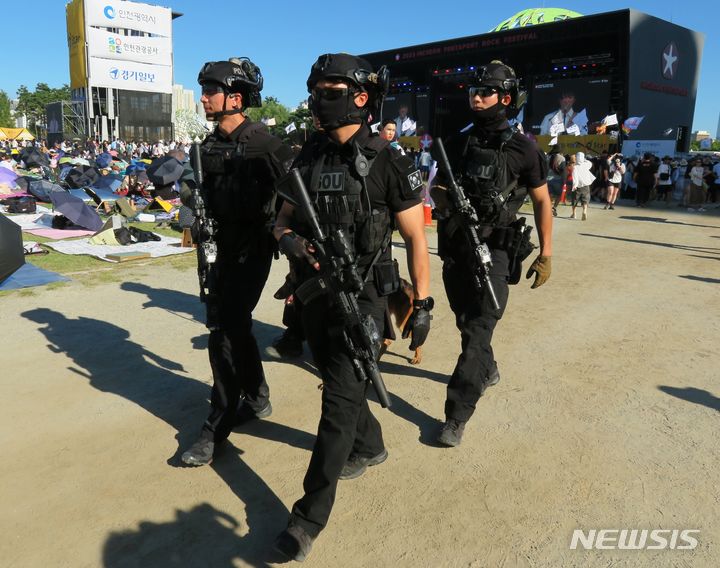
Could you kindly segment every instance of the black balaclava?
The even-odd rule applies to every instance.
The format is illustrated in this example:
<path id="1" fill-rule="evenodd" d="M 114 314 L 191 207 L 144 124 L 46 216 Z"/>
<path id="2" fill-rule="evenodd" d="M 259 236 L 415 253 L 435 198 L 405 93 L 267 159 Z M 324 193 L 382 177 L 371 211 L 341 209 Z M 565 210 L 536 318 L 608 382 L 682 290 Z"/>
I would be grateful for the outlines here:
<path id="1" fill-rule="evenodd" d="M 310 108 L 324 130 L 329 131 L 346 125 L 366 123 L 374 99 L 377 95 L 373 89 L 368 92 L 369 98 L 368 103 L 363 107 L 358 107 L 353 101 L 358 91 L 364 88 L 367 78 L 372 71 L 372 66 L 365 59 L 344 53 L 321 55 L 311 68 L 307 83 L 308 92 L 312 93 L 315 86 L 320 80 L 327 80 L 331 82 L 343 82 L 349 85 L 348 96 L 331 101 L 311 96 L 310 101 Z"/>
<path id="2" fill-rule="evenodd" d="M 506 116 L 506 107 L 499 99 L 496 104 L 486 109 L 480 110 L 473 110 L 473 123 L 477 129 L 486 132 L 502 130 L 506 129 L 509 125 Z M 504 94 L 501 92 L 498 95 L 500 99 Z"/>
<path id="3" fill-rule="evenodd" d="M 358 107 L 354 102 L 357 91 L 350 87 L 346 96 L 333 100 L 326 100 L 321 97 L 311 97 L 311 109 L 323 129 L 327 131 L 333 130 L 345 125 L 354 124 L 361 124 L 366 120 L 367 112 L 366 107 Z"/>

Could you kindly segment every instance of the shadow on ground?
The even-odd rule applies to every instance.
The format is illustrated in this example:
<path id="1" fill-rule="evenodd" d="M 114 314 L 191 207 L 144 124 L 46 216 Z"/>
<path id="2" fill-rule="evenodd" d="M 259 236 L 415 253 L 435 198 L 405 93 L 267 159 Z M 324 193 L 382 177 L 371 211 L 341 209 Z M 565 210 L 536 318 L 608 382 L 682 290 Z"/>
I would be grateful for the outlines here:
<path id="1" fill-rule="evenodd" d="M 103 555 L 106 566 L 234 566 L 233 559 L 240 558 L 250 566 L 265 566 L 266 555 L 276 534 L 284 528 L 288 514 L 287 509 L 262 479 L 240 459 L 241 451 L 227 441 L 211 466 L 244 504 L 247 521 L 247 534 L 241 538 L 234 533 L 241 526 L 234 518 L 203 504 L 189 512 L 178 511 L 174 523 L 142 523 L 138 530 L 112 534 L 108 540 Z M 182 375 L 182 365 L 158 355 L 131 340 L 127 330 L 108 322 L 86 317 L 70 318 L 52 309 L 38 308 L 22 312 L 22 316 L 39 324 L 39 330 L 48 341 L 47 348 L 56 353 L 63 353 L 73 361 L 70 371 L 99 391 L 120 396 L 138 405 L 176 430 L 180 449 L 190 444 L 197 435 L 208 410 L 209 385 Z M 282 425 L 265 422 L 243 426 L 248 434 L 308 449 L 312 446 L 314 435 Z M 179 451 L 168 462 L 177 462 Z"/>
<path id="2" fill-rule="evenodd" d="M 680 388 L 668 386 L 659 386 L 658 389 L 670 395 L 696 404 L 701 405 L 720 412 L 720 398 L 713 395 L 708 391 L 692 387 Z"/>
<path id="3" fill-rule="evenodd" d="M 720 248 L 716 247 L 708 247 L 684 245 L 680 244 L 627 238 L 585 233 L 577 233 L 581 236 L 618 241 L 662 247 L 705 254 L 720 254 Z"/>
<path id="4" fill-rule="evenodd" d="M 626 216 L 619 216 L 618 219 L 636 221 L 652 222 L 666 224 L 670 224 L 688 226 L 706 228 L 720 229 L 720 226 L 699 224 L 667 219 L 668 218 L 654 217 L 632 216 L 628 215 Z"/>
<path id="5" fill-rule="evenodd" d="M 242 461 L 239 457 L 230 464 L 226 462 L 225 471 L 221 474 L 224 478 L 232 477 L 245 498 L 245 522 L 239 521 L 235 516 L 219 510 L 208 503 L 201 504 L 188 511 L 175 510 L 175 517 L 172 521 L 161 523 L 142 521 L 136 528 L 110 533 L 103 546 L 102 555 L 103 566 L 109 568 L 149 567 L 166 568 L 200 566 L 219 568 L 233 568 L 239 565 L 263 568 L 283 560 L 271 549 L 274 539 L 285 526 L 288 513 L 285 507 L 269 489 Z"/>
<path id="6" fill-rule="evenodd" d="M 687 280 L 703 282 L 714 284 L 720 284 L 720 279 L 690 275 L 679 275 L 679 277 Z"/>

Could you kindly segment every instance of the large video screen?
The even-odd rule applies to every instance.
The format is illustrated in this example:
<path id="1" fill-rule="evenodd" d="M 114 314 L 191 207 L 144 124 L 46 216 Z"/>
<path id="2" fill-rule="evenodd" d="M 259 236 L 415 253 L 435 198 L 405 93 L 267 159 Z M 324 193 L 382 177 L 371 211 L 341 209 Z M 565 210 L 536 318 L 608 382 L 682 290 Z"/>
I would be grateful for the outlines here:
<path id="1" fill-rule="evenodd" d="M 598 123 L 609 114 L 610 96 L 610 77 L 583 77 L 582 78 L 562 79 L 551 81 L 537 82 L 533 87 L 529 97 L 528 113 L 523 118 L 524 131 L 539 135 L 575 134 L 579 129 L 579 135 L 592 134 L 594 123 Z"/>
<path id="2" fill-rule="evenodd" d="M 398 136 L 412 136 L 421 135 L 427 133 L 430 114 L 430 103 L 428 93 L 411 93 L 398 93 L 389 95 L 384 99 L 382 116 L 383 114 L 383 119 L 395 119 Z"/>

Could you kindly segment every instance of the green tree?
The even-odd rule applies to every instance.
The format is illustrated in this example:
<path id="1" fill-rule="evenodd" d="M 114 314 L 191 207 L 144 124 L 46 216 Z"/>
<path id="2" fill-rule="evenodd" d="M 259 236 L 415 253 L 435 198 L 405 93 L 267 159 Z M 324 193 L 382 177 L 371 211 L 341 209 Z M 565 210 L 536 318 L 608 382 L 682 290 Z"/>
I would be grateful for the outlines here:
<path id="1" fill-rule="evenodd" d="M 290 114 L 289 109 L 280 103 L 277 98 L 270 96 L 263 99 L 262 107 L 258 108 L 251 108 L 247 109 L 247 113 L 250 118 L 255 121 L 259 121 L 263 119 L 267 119 L 274 118 L 276 122 L 276 128 L 287 124 Z"/>
<path id="2" fill-rule="evenodd" d="M 14 127 L 14 121 L 12 115 L 10 101 L 9 97 L 5 91 L 0 90 L 0 127 Z"/>
<path id="3" fill-rule="evenodd" d="M 46 106 L 51 103 L 61 101 L 70 101 L 70 90 L 67 83 L 60 88 L 51 88 L 45 83 L 38 83 L 34 91 L 30 91 L 25 85 L 21 85 L 17 92 L 18 99 L 17 112 L 25 114 L 28 120 L 28 128 L 37 136 L 44 136 L 46 127 Z"/>

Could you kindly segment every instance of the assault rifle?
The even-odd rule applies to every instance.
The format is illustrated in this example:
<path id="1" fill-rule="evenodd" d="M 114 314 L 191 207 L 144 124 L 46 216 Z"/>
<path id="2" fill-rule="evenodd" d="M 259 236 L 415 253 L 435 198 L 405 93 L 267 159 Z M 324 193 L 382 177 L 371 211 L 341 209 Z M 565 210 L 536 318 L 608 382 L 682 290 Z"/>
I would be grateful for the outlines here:
<path id="1" fill-rule="evenodd" d="M 490 295 L 495 309 L 500 311 L 500 306 L 489 275 L 492 264 L 491 254 L 487 244 L 481 240 L 478 233 L 479 219 L 476 211 L 466 196 L 464 190 L 455 180 L 442 140 L 438 137 L 435 142 L 439 159 L 439 165 L 444 171 L 448 179 L 448 193 L 454 208 L 461 220 L 461 225 L 469 240 L 473 251 L 474 262 L 473 277 L 475 287 L 479 293 L 485 287 Z"/>
<path id="2" fill-rule="evenodd" d="M 340 229 L 333 230 L 330 234 L 326 234 L 320 225 L 318 214 L 313 206 L 302 178 L 297 168 L 294 168 L 276 184 L 280 195 L 301 210 L 305 219 L 309 222 L 312 233 L 310 240 L 320 267 L 319 276 L 307 281 L 296 289 L 295 294 L 302 302 L 308 302 L 323 293 L 329 293 L 332 305 L 339 310 L 343 320 L 343 339 L 358 379 L 371 382 L 384 409 L 392 405 L 377 364 L 381 338 L 372 316 L 360 313 L 357 298 L 365 284 L 357 266 L 357 259 L 344 231 Z"/>
<path id="3" fill-rule="evenodd" d="M 200 286 L 200 299 L 206 306 L 206 327 L 213 332 L 219 329 L 219 309 L 216 273 L 214 266 L 217 259 L 217 245 L 215 239 L 216 228 L 214 220 L 208 217 L 202 193 L 204 180 L 200 148 L 200 144 L 194 143 L 192 147 L 192 160 L 194 165 L 195 183 L 193 190 L 193 207 L 196 220 L 196 236 L 197 244 L 198 274 Z"/>

